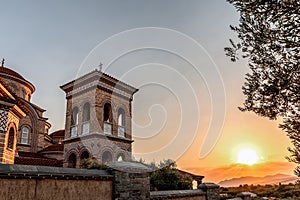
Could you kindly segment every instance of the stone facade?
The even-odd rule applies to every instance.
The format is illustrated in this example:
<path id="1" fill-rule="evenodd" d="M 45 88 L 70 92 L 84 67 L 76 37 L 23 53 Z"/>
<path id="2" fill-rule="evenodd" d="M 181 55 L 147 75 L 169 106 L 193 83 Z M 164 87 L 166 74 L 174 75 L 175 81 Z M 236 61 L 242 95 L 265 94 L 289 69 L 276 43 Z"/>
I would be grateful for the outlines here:
<path id="1" fill-rule="evenodd" d="M 17 151 L 31 152 L 36 153 L 44 148 L 48 145 L 45 141 L 45 133 L 48 133 L 48 129 L 52 126 L 42 114 L 46 111 L 30 102 L 35 89 L 34 85 L 25 79 L 18 73 L 8 68 L 2 66 L 0 69 L 0 77 L 7 90 L 8 88 L 11 92 L 24 107 L 26 107 L 27 112 L 25 116 L 20 119 L 19 124 L 16 128 L 17 134 Z"/>
<path id="2" fill-rule="evenodd" d="M 131 117 L 132 119 L 131 106 L 133 94 L 138 90 L 100 71 L 96 70 L 92 72 L 66 84 L 60 87 L 66 92 L 67 105 L 66 110 L 65 130 L 64 151 L 64 167 L 80 167 L 80 161 L 86 157 L 96 159 L 100 162 L 105 164 L 110 163 L 119 159 L 126 160 L 130 158 L 132 149 L 131 144 L 132 140 Z M 81 156 L 84 151 L 86 156 Z"/>
<path id="3" fill-rule="evenodd" d="M 150 182 L 149 173 L 152 170 L 142 164 L 138 163 L 122 162 L 116 162 L 110 165 L 109 164 L 109 169 L 114 176 L 114 184 L 115 182 L 114 191 L 114 200 L 150 200 Z"/>
<path id="4" fill-rule="evenodd" d="M 20 125 L 18 128 L 18 143 L 17 147 L 19 151 L 33 152 L 37 152 L 48 146 L 49 145 L 51 145 L 45 141 L 45 134 L 48 134 L 48 130 L 50 129 L 51 125 L 48 121 L 47 123 L 47 118 L 44 118 L 43 115 L 44 110 L 36 106 L 31 103 L 24 100 L 22 100 L 30 112 L 29 111 L 28 115 L 20 120 Z M 29 131 L 28 138 L 28 142 L 22 142 L 22 132 L 26 127 Z"/>
<path id="5" fill-rule="evenodd" d="M 2 163 L 6 163 L 13 164 L 14 162 L 14 158 L 16 153 L 17 135 L 17 128 L 19 125 L 20 118 L 24 117 L 27 114 L 19 107 L 18 103 L 19 104 L 13 96 L 6 90 L 2 88 L 0 88 L 0 117 L 1 115 L 0 122 L 0 162 Z M 2 99 L 6 99 L 6 101 L 2 101 Z"/>
<path id="6" fill-rule="evenodd" d="M 205 192 L 206 194 L 206 200 L 219 200 L 220 198 L 219 189 L 219 185 L 217 185 L 213 183 L 200 183 L 202 184 L 198 185 L 198 189 L 199 189 Z"/>

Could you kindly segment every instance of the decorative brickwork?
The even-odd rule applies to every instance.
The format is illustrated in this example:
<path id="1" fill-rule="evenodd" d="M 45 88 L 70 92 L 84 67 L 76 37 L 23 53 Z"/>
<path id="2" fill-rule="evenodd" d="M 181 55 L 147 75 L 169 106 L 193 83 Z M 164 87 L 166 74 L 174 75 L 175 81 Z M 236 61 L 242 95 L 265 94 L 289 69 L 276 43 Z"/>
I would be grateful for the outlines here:
<path id="1" fill-rule="evenodd" d="M 0 110 L 0 131 L 6 132 L 7 130 L 8 114 L 9 113 L 5 110 Z"/>
<path id="2" fill-rule="evenodd" d="M 94 71 L 60 87 L 66 92 L 67 105 L 66 110 L 64 150 L 64 166 L 75 166 L 74 164 L 69 164 L 76 162 L 76 166 L 80 168 L 81 152 L 81 148 L 88 152 L 90 158 L 96 159 L 100 162 L 106 164 L 120 159 L 127 160 L 131 158 L 131 153 L 132 149 L 131 145 L 132 141 L 131 126 L 131 105 L 133 94 L 138 90 L 106 74 L 99 71 Z M 70 160 L 70 155 L 73 158 Z M 74 160 L 76 156 L 76 161 Z"/>
<path id="3" fill-rule="evenodd" d="M 13 164 L 16 151 L 17 135 L 17 131 L 16 131 L 19 124 L 19 119 L 15 114 L 10 111 L 8 111 L 6 116 L 7 120 L 7 128 L 6 132 L 1 134 L 1 138 L 0 140 L 2 141 L 0 144 L 2 148 L 1 147 L 0 158 L 0 162 L 3 163 Z"/>

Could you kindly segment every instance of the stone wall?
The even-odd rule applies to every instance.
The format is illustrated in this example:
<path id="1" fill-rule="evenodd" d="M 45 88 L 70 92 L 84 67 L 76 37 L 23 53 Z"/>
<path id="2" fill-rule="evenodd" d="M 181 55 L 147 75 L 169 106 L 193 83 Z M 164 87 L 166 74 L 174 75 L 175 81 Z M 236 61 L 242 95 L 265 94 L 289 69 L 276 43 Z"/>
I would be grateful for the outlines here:
<path id="1" fill-rule="evenodd" d="M 59 199 L 70 200 L 83 199 L 87 200 L 91 199 L 103 199 L 107 200 L 112 199 L 112 181 L 86 180 L 66 180 L 44 179 L 8 179 L 4 178 L 0 180 L 1 189 L 0 192 L 1 199 Z"/>
<path id="2" fill-rule="evenodd" d="M 0 196 L 2 200 L 11 199 L 50 199 L 79 200 L 83 199 L 87 200 L 102 199 L 113 199 L 113 177 L 105 171 L 101 170 L 91 170 L 69 169 L 37 166 L 11 165 L 0 164 L 0 186 L 1 184 Z"/>
<path id="3" fill-rule="evenodd" d="M 206 194 L 206 198 L 207 196 L 206 200 L 218 200 L 220 199 L 219 190 L 219 185 L 217 185 L 213 183 L 200 183 L 202 184 L 198 185 L 198 189 L 204 191 Z"/>
<path id="4" fill-rule="evenodd" d="M 117 162 L 109 165 L 110 172 L 114 175 L 114 183 L 115 181 L 114 190 L 114 199 L 119 200 L 129 200 L 127 199 L 136 200 L 150 200 L 150 182 L 149 173 L 151 170 L 142 164 L 138 163 L 122 162 Z"/>
<path id="5" fill-rule="evenodd" d="M 0 194 L 0 199 L 56 199 L 79 200 L 102 199 L 107 200 L 111 199 L 118 200 L 160 200 L 164 199 L 181 200 L 219 200 L 219 186 L 212 183 L 206 183 L 200 184 L 197 190 L 156 191 L 150 192 L 150 181 L 149 174 L 152 170 L 140 163 L 124 162 L 116 162 L 109 165 L 107 170 L 92 170 L 34 166 L 16 165 L 0 164 L 0 183 L 1 187 Z"/>
<path id="6" fill-rule="evenodd" d="M 200 190 L 177 190 L 173 191 L 154 191 L 150 193 L 151 200 L 161 200 L 165 199 L 180 200 L 206 200 L 206 193 Z"/>

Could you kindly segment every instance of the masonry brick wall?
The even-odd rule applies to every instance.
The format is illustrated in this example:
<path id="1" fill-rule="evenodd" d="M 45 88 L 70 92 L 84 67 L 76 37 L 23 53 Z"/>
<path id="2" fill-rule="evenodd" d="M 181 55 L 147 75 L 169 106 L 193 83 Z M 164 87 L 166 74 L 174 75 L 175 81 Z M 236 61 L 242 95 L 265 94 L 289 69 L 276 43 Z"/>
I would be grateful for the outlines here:
<path id="1" fill-rule="evenodd" d="M 1 178 L 0 181 L 1 188 L 0 193 L 1 199 L 5 200 L 12 199 L 53 199 L 76 200 L 82 200 L 80 199 L 88 200 L 103 199 L 107 200 L 112 199 L 112 181 L 85 180 L 62 180 L 40 179 L 5 179 Z"/>
<path id="2" fill-rule="evenodd" d="M 48 167 L 27 166 L 15 165 L 6 165 L 0 164 L 0 186 L 1 184 L 0 197 L 1 200 L 19 199 L 40 199 L 38 200 L 47 199 L 82 200 L 91 200 L 100 199 L 109 200 L 113 198 L 113 177 L 104 171 L 98 170 L 88 170 L 68 169 Z"/>
<path id="3" fill-rule="evenodd" d="M 1 131 L 0 136 L 1 134 L 0 139 L 1 143 L 0 144 L 0 162 L 9 164 L 13 164 L 14 162 L 14 157 L 16 152 L 17 134 L 17 128 L 19 123 L 19 119 L 15 114 L 10 111 L 8 111 L 7 114 L 7 127 L 6 131 Z M 13 130 L 13 142 L 12 147 L 9 147 L 8 144 L 9 138 L 9 134 L 10 130 Z M 4 140 L 4 144 L 3 142 Z"/>

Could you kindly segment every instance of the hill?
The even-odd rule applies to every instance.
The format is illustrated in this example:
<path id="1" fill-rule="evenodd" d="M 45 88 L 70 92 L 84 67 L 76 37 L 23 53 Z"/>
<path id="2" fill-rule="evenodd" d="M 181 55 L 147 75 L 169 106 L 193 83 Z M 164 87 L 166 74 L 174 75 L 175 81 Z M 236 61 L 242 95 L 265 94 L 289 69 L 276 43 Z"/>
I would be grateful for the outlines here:
<path id="1" fill-rule="evenodd" d="M 246 184 L 251 185 L 251 184 L 256 185 L 276 184 L 282 183 L 286 184 L 291 183 L 295 183 L 295 182 L 297 179 L 297 177 L 295 176 L 283 174 L 277 174 L 275 175 L 270 175 L 262 177 L 256 177 L 248 176 L 236 178 L 234 178 L 227 180 L 222 181 L 218 183 L 221 187 L 237 187 L 237 186 Z"/>

